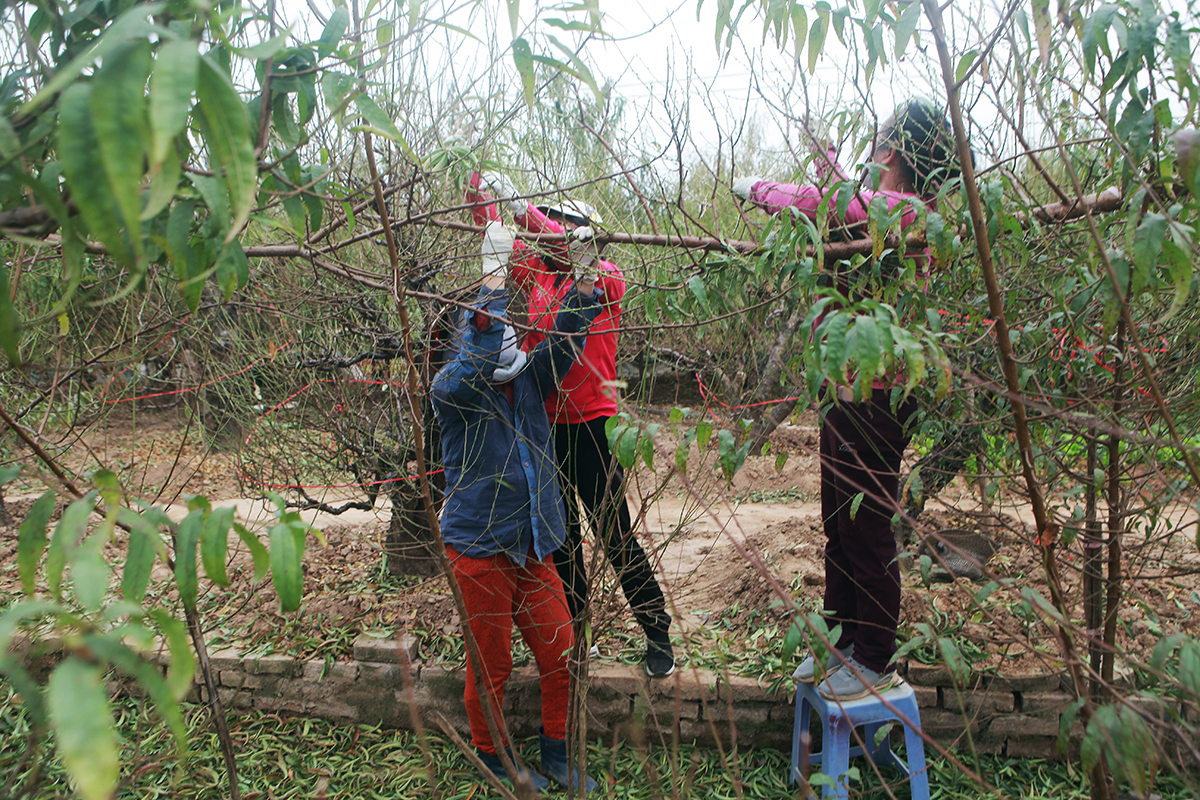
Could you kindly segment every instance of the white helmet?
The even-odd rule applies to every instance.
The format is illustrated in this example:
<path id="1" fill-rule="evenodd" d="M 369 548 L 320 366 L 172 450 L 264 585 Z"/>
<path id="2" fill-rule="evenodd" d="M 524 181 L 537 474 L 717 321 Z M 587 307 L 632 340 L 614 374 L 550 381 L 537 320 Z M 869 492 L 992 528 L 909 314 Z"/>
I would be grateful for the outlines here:
<path id="1" fill-rule="evenodd" d="M 535 207 L 544 214 L 554 213 L 581 226 L 596 225 L 603 225 L 603 220 L 594 207 L 582 201 L 566 200 L 559 205 L 539 205 Z"/>

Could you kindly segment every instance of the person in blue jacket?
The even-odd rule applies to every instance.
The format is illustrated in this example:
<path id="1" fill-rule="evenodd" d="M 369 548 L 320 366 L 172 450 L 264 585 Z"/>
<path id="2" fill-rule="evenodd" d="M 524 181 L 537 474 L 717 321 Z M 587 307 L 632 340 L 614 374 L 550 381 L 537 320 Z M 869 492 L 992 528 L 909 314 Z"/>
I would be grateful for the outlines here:
<path id="1" fill-rule="evenodd" d="M 466 606 L 466 621 L 478 646 L 487 698 L 495 719 L 501 720 L 504 686 L 512 671 L 511 634 L 514 621 L 533 654 L 539 671 L 542 701 L 541 768 L 547 777 L 572 791 L 581 782 L 590 792 L 597 784 L 576 766 L 572 776 L 567 763 L 568 657 L 573 645 L 572 619 L 553 557 L 565 540 L 565 515 L 546 401 L 582 351 L 588 326 L 602 311 L 603 292 L 595 286 L 594 271 L 581 270 L 558 315 L 553 333 L 526 354 L 519 349 L 515 330 L 507 322 L 507 261 L 513 245 L 512 234 L 496 221 L 486 228 L 483 245 L 483 281 L 475 307 L 459 312 L 457 353 L 434 377 L 431 400 L 440 425 L 447 490 L 441 521 L 442 538 Z M 509 743 L 492 741 L 478 690 L 473 662 L 468 657 L 465 700 L 473 745 L 485 765 L 497 775 L 508 778 L 496 749 Z M 549 785 L 544 776 L 531 771 L 525 776 L 539 791 Z"/>

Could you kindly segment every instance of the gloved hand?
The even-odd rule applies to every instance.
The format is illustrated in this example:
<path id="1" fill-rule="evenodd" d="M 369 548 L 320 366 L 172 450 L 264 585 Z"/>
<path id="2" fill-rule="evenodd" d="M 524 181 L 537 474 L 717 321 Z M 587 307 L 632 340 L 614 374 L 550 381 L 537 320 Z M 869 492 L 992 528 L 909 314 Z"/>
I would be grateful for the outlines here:
<path id="1" fill-rule="evenodd" d="M 732 186 L 732 192 L 743 200 L 749 200 L 755 185 L 765 179 L 756 175 L 752 175 L 740 179 L 734 182 Z"/>
<path id="2" fill-rule="evenodd" d="M 598 279 L 598 271 L 599 251 L 594 239 L 596 231 L 590 226 L 582 226 L 570 232 L 567 242 L 568 256 L 572 266 L 572 273 L 577 285 L 586 290 L 586 294 L 591 294 L 591 288 Z"/>
<path id="3" fill-rule="evenodd" d="M 510 213 L 516 216 L 524 215 L 528 209 L 527 201 L 517 199 L 519 193 L 512 181 L 505 174 L 493 172 L 486 172 L 481 175 L 481 182 L 494 196 L 497 202 L 503 203 Z"/>
<path id="4" fill-rule="evenodd" d="M 508 264 L 515 242 L 514 234 L 498 220 L 494 220 L 485 227 L 481 246 L 482 266 L 482 275 L 486 288 L 499 288 L 503 286 L 508 274 Z"/>

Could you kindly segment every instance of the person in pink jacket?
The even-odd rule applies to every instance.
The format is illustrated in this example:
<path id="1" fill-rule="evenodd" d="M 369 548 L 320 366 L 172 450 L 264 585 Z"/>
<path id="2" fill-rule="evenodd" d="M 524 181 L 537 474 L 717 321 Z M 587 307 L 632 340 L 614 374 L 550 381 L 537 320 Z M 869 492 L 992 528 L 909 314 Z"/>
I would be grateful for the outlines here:
<path id="1" fill-rule="evenodd" d="M 521 346 L 527 350 L 535 346 L 552 327 L 575 273 L 591 271 L 605 297 L 605 308 L 591 326 L 582 354 L 545 404 L 554 428 L 554 441 L 567 513 L 567 539 L 554 558 L 574 618 L 579 620 L 586 607 L 587 580 L 582 549 L 581 513 L 586 513 L 599 542 L 613 566 L 630 607 L 646 637 L 645 672 L 653 678 L 671 675 L 675 666 L 665 599 L 648 557 L 635 536 L 630 511 L 624 495 L 624 471 L 610 451 L 604 425 L 617 413 L 616 378 L 616 346 L 626 285 L 623 275 L 614 263 L 600 259 L 591 240 L 601 219 L 588 204 L 569 200 L 561 204 L 533 206 L 521 198 L 510 180 L 501 174 L 473 174 L 466 198 L 476 224 L 485 225 L 501 217 L 497 205 L 504 207 L 523 231 L 535 234 L 570 234 L 566 241 L 531 246 L 517 239 L 510 262 L 510 277 L 526 295 L 530 328 Z"/>
<path id="2" fill-rule="evenodd" d="M 808 683 L 824 677 L 817 690 L 826 698 L 848 701 L 890 688 L 896 681 L 892 659 L 895 653 L 901 591 L 897 549 L 890 521 L 896 512 L 901 458 L 911 436 L 907 426 L 917 407 L 911 396 L 893 408 L 890 399 L 893 380 L 875 379 L 871 395 L 855 402 L 849 386 L 836 386 L 837 400 L 824 411 L 820 435 L 821 505 L 826 538 L 824 613 L 831 628 L 840 623 L 841 634 L 834 651 L 820 669 L 811 654 L 796 670 L 795 678 Z M 890 212 L 900 206 L 902 231 L 917 221 L 919 205 L 932 208 L 940 184 L 959 175 L 950 128 L 943 114 L 926 101 L 914 100 L 901 105 L 881 127 L 868 172 L 869 188 L 850 181 L 837 165 L 831 148 L 818 147 L 818 173 L 828 186 L 798 186 L 749 177 L 735 182 L 732 191 L 744 200 L 774 215 L 788 207 L 816 220 L 819 213 L 828 213 L 831 238 L 865 238 L 871 203 L 881 198 Z M 832 277 L 842 294 L 853 300 L 880 287 L 864 285 L 862 273 L 851 275 L 836 269 Z M 914 260 L 919 281 L 928 272 L 928 249 L 905 252 L 902 258 Z M 882 281 L 895 280 L 898 259 L 884 259 L 880 273 Z M 832 193 L 825 212 L 820 209 L 823 200 Z M 864 499 L 855 511 L 854 500 L 861 493 Z"/>

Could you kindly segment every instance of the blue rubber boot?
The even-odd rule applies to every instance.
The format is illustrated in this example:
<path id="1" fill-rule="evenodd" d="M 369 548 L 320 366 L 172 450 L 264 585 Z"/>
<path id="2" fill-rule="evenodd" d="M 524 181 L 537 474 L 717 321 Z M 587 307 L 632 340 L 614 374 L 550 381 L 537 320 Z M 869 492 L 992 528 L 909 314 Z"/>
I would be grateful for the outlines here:
<path id="1" fill-rule="evenodd" d="M 565 788 L 569 792 L 574 792 L 581 775 L 585 782 L 586 792 L 591 793 L 597 786 L 596 781 L 581 770 L 577 763 L 574 768 L 574 776 L 569 775 L 568 769 L 567 746 L 566 740 L 552 739 L 540 731 L 541 755 L 541 769 L 549 778 Z"/>
<path id="2" fill-rule="evenodd" d="M 478 750 L 477 754 L 486 767 L 498 777 L 513 782 L 505 769 L 498 754 L 491 754 Z M 541 794 L 549 788 L 549 782 L 543 775 L 524 766 L 522 770 L 524 779 L 533 786 L 536 793 Z M 509 750 L 510 759 L 516 765 L 516 760 L 511 750 Z"/>

